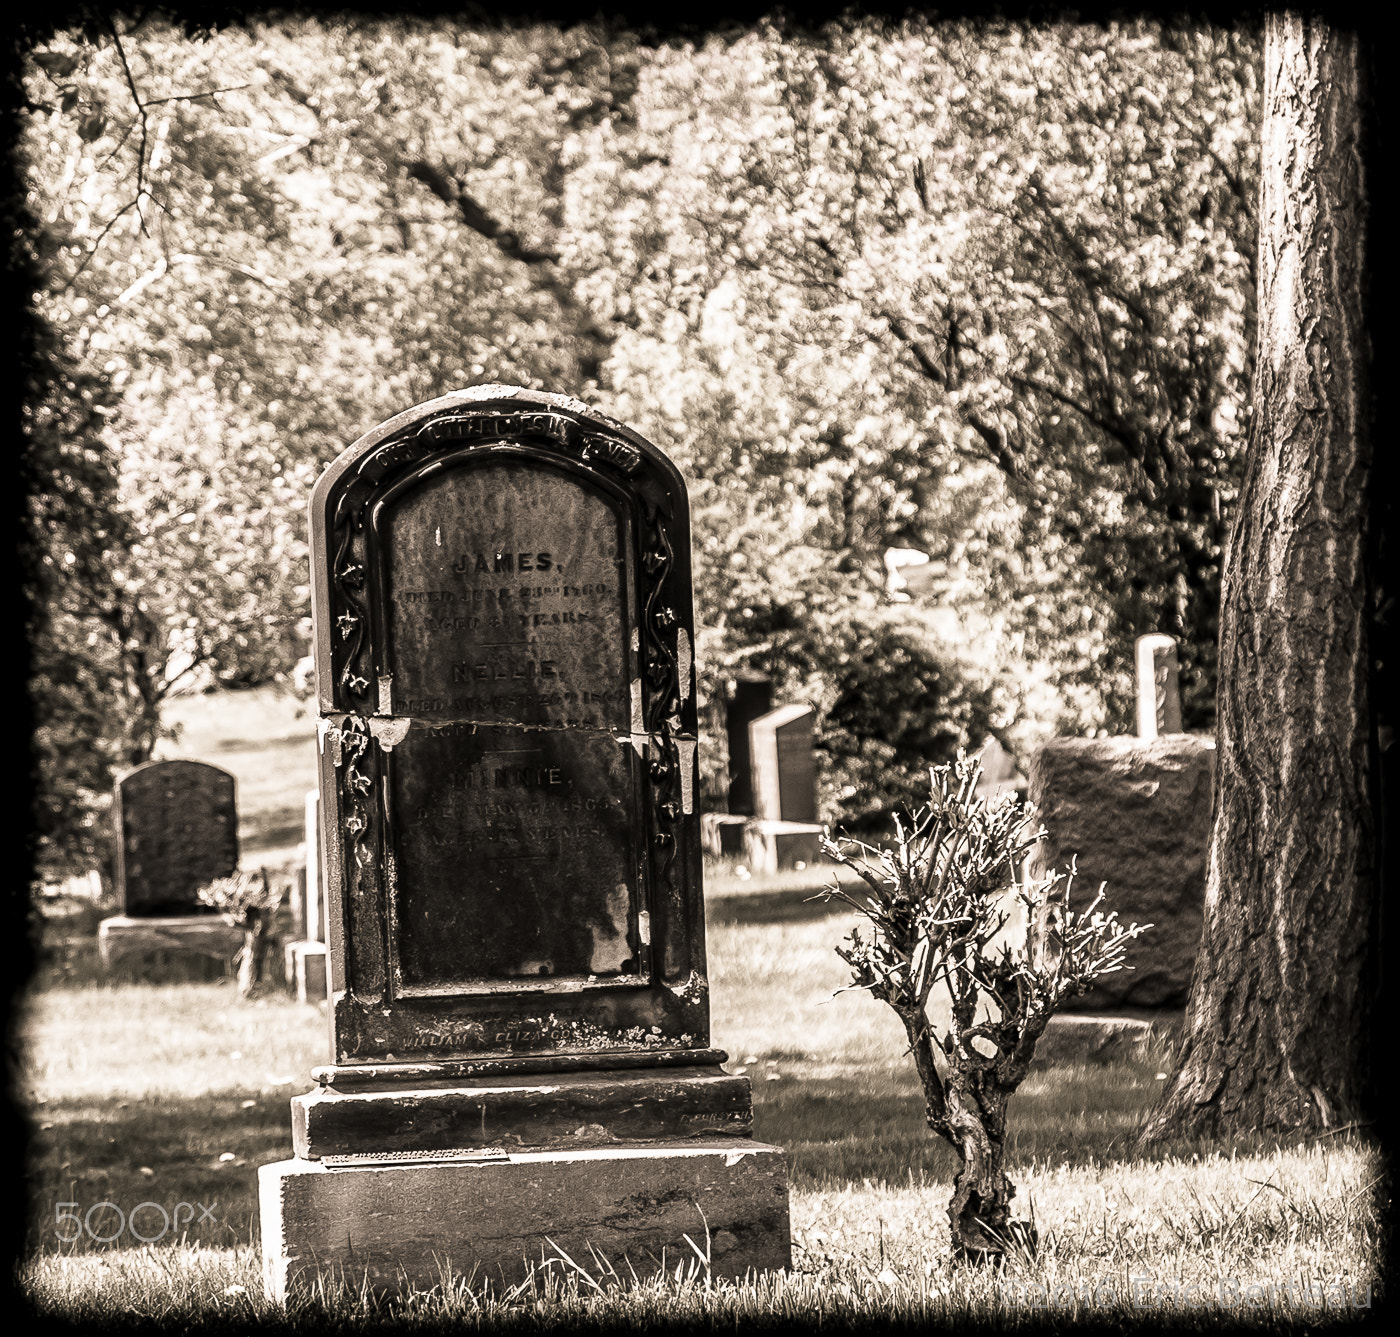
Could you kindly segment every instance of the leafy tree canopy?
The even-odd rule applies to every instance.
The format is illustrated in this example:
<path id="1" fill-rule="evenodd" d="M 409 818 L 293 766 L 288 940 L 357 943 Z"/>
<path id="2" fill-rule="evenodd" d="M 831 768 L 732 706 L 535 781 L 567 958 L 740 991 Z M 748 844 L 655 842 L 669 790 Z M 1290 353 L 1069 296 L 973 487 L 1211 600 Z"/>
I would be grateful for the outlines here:
<path id="1" fill-rule="evenodd" d="M 773 23 L 723 38 L 645 45 L 616 25 L 477 27 L 440 20 L 283 19 L 222 27 L 200 40 L 154 20 L 101 22 L 36 45 L 26 78 L 34 307 L 69 367 L 30 398 L 43 654 L 35 694 L 51 703 L 46 769 L 53 813 L 95 812 L 110 768 L 150 753 L 164 694 L 194 680 L 244 685 L 287 675 L 307 649 L 306 496 L 319 470 L 358 433 L 406 406 L 468 383 L 494 380 L 590 394 L 670 450 L 693 484 L 700 659 L 712 696 L 733 667 L 763 667 L 826 711 L 827 811 L 848 818 L 885 806 L 913 773 L 984 731 L 1117 727 L 1129 719 L 1131 636 L 1164 629 L 1182 637 L 1188 724 L 1210 724 L 1220 541 L 1233 499 L 1251 338 L 1257 45 L 1247 33 L 1212 30 L 847 23 L 800 34 Z M 883 561 L 890 546 L 929 552 L 934 578 L 912 604 L 890 604 Z M 83 737 L 104 745 L 80 763 Z"/>

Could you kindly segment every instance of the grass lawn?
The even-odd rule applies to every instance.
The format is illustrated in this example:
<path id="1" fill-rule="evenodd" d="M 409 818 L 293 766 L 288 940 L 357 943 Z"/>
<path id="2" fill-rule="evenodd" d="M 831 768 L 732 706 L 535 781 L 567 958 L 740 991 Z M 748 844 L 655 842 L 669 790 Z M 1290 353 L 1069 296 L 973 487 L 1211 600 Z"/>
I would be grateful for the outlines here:
<path id="1" fill-rule="evenodd" d="M 1308 1330 L 1381 1298 L 1382 1220 L 1389 1188 L 1380 1150 L 1353 1129 L 1301 1144 L 1180 1145 L 1145 1160 L 1132 1157 L 1132 1138 L 1169 1062 L 1162 1049 L 1108 1064 L 1039 1064 L 1010 1106 L 1010 1173 L 1041 1232 L 1040 1254 L 991 1271 L 952 1266 L 946 1215 L 954 1157 L 925 1130 L 921 1096 L 894 1017 L 860 991 L 840 993 L 846 969 L 833 950 L 855 920 L 842 908 L 810 900 L 830 871 L 743 878 L 731 864 L 706 875 L 713 1040 L 752 1079 L 757 1137 L 788 1150 L 795 1269 L 736 1285 L 707 1281 L 697 1259 L 679 1260 L 671 1272 L 611 1287 L 603 1273 L 551 1260 L 539 1292 L 491 1299 L 452 1286 L 396 1304 L 351 1294 L 299 1301 L 283 1312 L 262 1299 L 257 1231 L 256 1167 L 290 1156 L 289 1097 L 310 1088 L 309 1069 L 330 1058 L 325 1012 L 278 993 L 239 1003 L 232 979 L 159 984 L 95 980 L 90 949 L 70 951 L 37 979 L 21 1018 L 19 1089 L 34 1119 L 29 1159 L 28 1248 L 19 1279 L 42 1314 L 92 1330 L 145 1317 L 175 1329 L 208 1326 L 323 1332 L 378 1324 L 537 1328 L 592 1322 L 663 1327 L 904 1321 L 921 1325 L 1056 1319 L 1130 1325 L 1246 1318 L 1272 1328 Z M 178 752 L 225 765 L 237 775 L 245 855 L 296 844 L 304 792 L 314 781 L 314 730 L 288 697 L 242 693 L 177 701 L 186 728 Z M 133 1212 L 145 1245 L 117 1226 Z"/>
<path id="2" fill-rule="evenodd" d="M 932 1322 L 1033 1315 L 1036 1299 L 1075 1315 L 1131 1322 L 1162 1311 L 1133 1303 L 1181 1284 L 1204 1318 L 1255 1311 L 1275 1325 L 1308 1327 L 1324 1312 L 1314 1301 L 1378 1299 L 1382 1204 L 1380 1152 L 1350 1131 L 1294 1148 L 1260 1142 L 1223 1149 L 1197 1145 L 1143 1161 L 1130 1157 L 1130 1137 L 1156 1089 L 1162 1054 L 1103 1065 L 1044 1066 L 1033 1072 L 1011 1107 L 1012 1174 L 1043 1235 L 1039 1257 L 993 1273 L 951 1267 L 946 1216 L 953 1157 L 923 1128 L 922 1101 L 893 1020 L 862 993 L 837 994 L 844 967 L 831 949 L 849 922 L 840 913 L 800 919 L 762 914 L 759 896 L 715 902 L 709 931 L 715 1040 L 753 1080 L 757 1136 L 789 1151 L 795 1272 L 735 1286 L 706 1283 L 697 1266 L 606 1294 L 560 1262 L 548 1306 L 442 1291 L 391 1311 L 404 1321 L 523 1322 L 660 1319 L 747 1323 L 785 1314 L 805 1324 L 888 1314 Z M 261 1298 L 256 1218 L 256 1167 L 290 1155 L 289 1096 L 310 1088 L 309 1069 L 329 1056 L 324 1012 L 278 994 L 240 1004 L 231 981 L 158 985 L 54 982 L 33 992 L 23 1022 L 22 1085 L 36 1120 L 30 1156 L 30 1248 L 21 1280 L 42 1310 L 98 1326 L 132 1312 L 199 1321 L 287 1319 L 298 1330 L 324 1330 L 322 1307 L 276 1313 Z M 117 1233 L 118 1216 L 143 1203 L 138 1230 L 149 1237 L 185 1202 L 184 1223 L 153 1244 L 63 1242 L 83 1215 L 97 1236 Z M 338 1323 L 370 1324 L 385 1316 L 384 1302 L 344 1295 L 330 1305 Z"/>

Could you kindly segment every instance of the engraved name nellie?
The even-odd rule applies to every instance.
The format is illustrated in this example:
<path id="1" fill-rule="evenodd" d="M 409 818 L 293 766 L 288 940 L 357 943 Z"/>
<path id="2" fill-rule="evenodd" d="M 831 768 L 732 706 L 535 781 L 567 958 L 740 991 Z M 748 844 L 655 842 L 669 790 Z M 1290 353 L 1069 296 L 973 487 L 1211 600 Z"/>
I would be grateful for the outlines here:
<path id="1" fill-rule="evenodd" d="M 558 677 L 556 662 L 551 659 L 536 660 L 515 660 L 502 663 L 492 663 L 468 660 L 454 662 L 452 666 L 452 683 L 457 684 L 475 679 L 492 680 L 524 680 L 553 679 Z"/>

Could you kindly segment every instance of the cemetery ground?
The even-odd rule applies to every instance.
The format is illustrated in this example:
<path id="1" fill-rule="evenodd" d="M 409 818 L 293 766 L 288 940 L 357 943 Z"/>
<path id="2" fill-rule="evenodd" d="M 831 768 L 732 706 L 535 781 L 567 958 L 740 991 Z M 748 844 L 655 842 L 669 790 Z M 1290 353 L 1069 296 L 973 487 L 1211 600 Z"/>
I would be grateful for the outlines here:
<path id="1" fill-rule="evenodd" d="M 714 1043 L 753 1079 L 756 1137 L 788 1151 L 795 1269 L 736 1285 L 704 1278 L 705 1224 L 697 1213 L 693 1256 L 665 1259 L 667 1268 L 613 1285 L 607 1259 L 554 1257 L 545 1264 L 542 1290 L 485 1298 L 457 1285 L 395 1303 L 348 1292 L 293 1302 L 283 1314 L 261 1297 L 256 1168 L 290 1154 L 289 1097 L 310 1088 L 309 1069 L 327 1059 L 326 1013 L 275 990 L 240 1003 L 232 978 L 158 983 L 99 976 L 92 952 L 55 953 L 39 970 L 21 1021 L 24 1050 L 20 1089 L 30 1104 L 29 1244 L 20 1279 L 40 1311 L 94 1328 L 145 1316 L 171 1325 L 254 1322 L 308 1332 L 373 1324 L 391 1311 L 403 1322 L 547 1325 L 560 1322 L 831 1323 L 889 1318 L 917 1321 L 1218 1322 L 1223 1316 L 1280 1328 L 1309 1327 L 1380 1301 L 1384 1167 L 1377 1146 L 1355 1127 L 1299 1144 L 1179 1145 L 1145 1160 L 1133 1157 L 1131 1140 L 1168 1064 L 1168 1040 L 1107 1063 L 1039 1063 L 1011 1105 L 1009 1170 L 1041 1231 L 1037 1259 L 1012 1258 L 1002 1271 L 952 1266 L 947 1217 L 953 1154 L 925 1129 L 921 1095 L 895 1019 L 861 991 L 842 992 L 846 969 L 833 950 L 854 919 L 808 896 L 828 875 L 813 869 L 767 881 L 712 867 L 707 882 Z M 260 748 L 256 732 L 289 733 L 275 710 L 249 710 L 245 752 L 263 754 L 262 792 L 287 794 L 283 820 L 273 799 L 258 808 L 240 774 L 240 811 L 268 835 L 243 835 L 247 854 L 288 844 L 308 781 L 287 741 Z M 236 770 L 239 748 L 206 755 Z"/>

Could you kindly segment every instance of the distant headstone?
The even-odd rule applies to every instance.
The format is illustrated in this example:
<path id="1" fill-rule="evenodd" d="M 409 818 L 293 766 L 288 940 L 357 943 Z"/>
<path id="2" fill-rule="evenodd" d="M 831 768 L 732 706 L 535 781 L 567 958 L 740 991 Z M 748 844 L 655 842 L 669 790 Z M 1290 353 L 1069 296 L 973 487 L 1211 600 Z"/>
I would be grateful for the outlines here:
<path id="1" fill-rule="evenodd" d="M 305 796 L 305 823 L 304 862 L 294 887 L 293 918 L 294 937 L 284 945 L 285 974 L 288 984 L 300 1002 L 322 1002 L 327 998 L 326 899 L 321 873 L 322 868 L 319 790 L 310 790 Z"/>
<path id="2" fill-rule="evenodd" d="M 1009 793 L 1018 794 L 1025 792 L 1027 781 L 1019 772 L 1015 758 L 992 736 L 988 736 L 977 757 L 981 773 L 974 792 L 977 797 L 990 801 Z"/>
<path id="3" fill-rule="evenodd" d="M 1211 825 L 1215 745 L 1212 739 L 1178 734 L 1150 741 L 1129 737 L 1054 740 L 1040 748 L 1032 761 L 1029 796 L 1047 833 L 1028 860 L 1032 877 L 1077 863 L 1070 904 L 1084 910 L 1105 883 L 1104 912 L 1117 911 L 1121 923 L 1149 923 L 1154 927 L 1128 945 L 1126 970 L 1103 976 L 1090 991 L 1067 1001 L 1066 1010 L 1095 1012 L 1118 1008 L 1171 1009 L 1184 1007 L 1203 932 L 1206 865 Z"/>
<path id="4" fill-rule="evenodd" d="M 754 719 L 749 726 L 756 816 L 763 820 L 813 823 L 817 817 L 816 772 L 813 751 L 815 712 L 811 706 L 799 703 L 781 707 Z"/>
<path id="5" fill-rule="evenodd" d="M 401 414 L 359 440 L 323 474 L 311 498 L 313 617 L 321 727 L 321 849 L 328 906 L 333 1064 L 314 1071 L 321 1089 L 292 1103 L 295 1159 L 261 1169 L 265 1279 L 269 1294 L 350 1266 L 376 1290 L 439 1285 L 446 1267 L 512 1284 L 551 1249 L 645 1267 L 709 1230 L 716 1276 L 789 1264 L 786 1176 L 782 1151 L 752 1141 L 749 1079 L 725 1074 L 710 1040 L 696 780 L 697 737 L 688 506 L 684 480 L 662 452 L 622 425 L 564 396 L 494 386 L 455 393 Z"/>
<path id="6" fill-rule="evenodd" d="M 753 817 L 756 813 L 749 731 L 751 722 L 772 710 L 772 681 L 767 677 L 754 671 L 738 671 L 731 682 L 726 707 L 726 734 L 728 754 L 728 812 L 732 815 Z"/>
<path id="7" fill-rule="evenodd" d="M 233 875 L 239 863 L 234 776 L 217 767 L 189 759 L 149 762 L 121 776 L 114 785 L 114 818 L 116 841 L 115 879 L 118 904 L 123 915 L 134 919 L 211 913 L 197 898 L 197 888 L 217 878 Z"/>
<path id="8" fill-rule="evenodd" d="M 307 793 L 305 802 L 306 884 L 306 896 L 304 916 L 306 941 L 326 942 L 326 900 L 322 869 L 319 790 L 312 790 Z"/>
<path id="9" fill-rule="evenodd" d="M 772 872 L 817 860 L 823 827 L 817 823 L 817 789 L 813 742 L 815 712 L 811 706 L 799 703 L 780 707 L 754 719 L 749 726 L 749 751 L 751 759 L 755 818 L 744 828 L 745 858 L 753 872 Z"/>
<path id="10" fill-rule="evenodd" d="M 1135 655 L 1137 686 L 1137 734 L 1140 739 L 1150 740 L 1166 734 L 1179 734 L 1182 730 L 1182 722 L 1176 642 L 1171 636 L 1155 633 L 1137 637 L 1135 644 Z"/>

